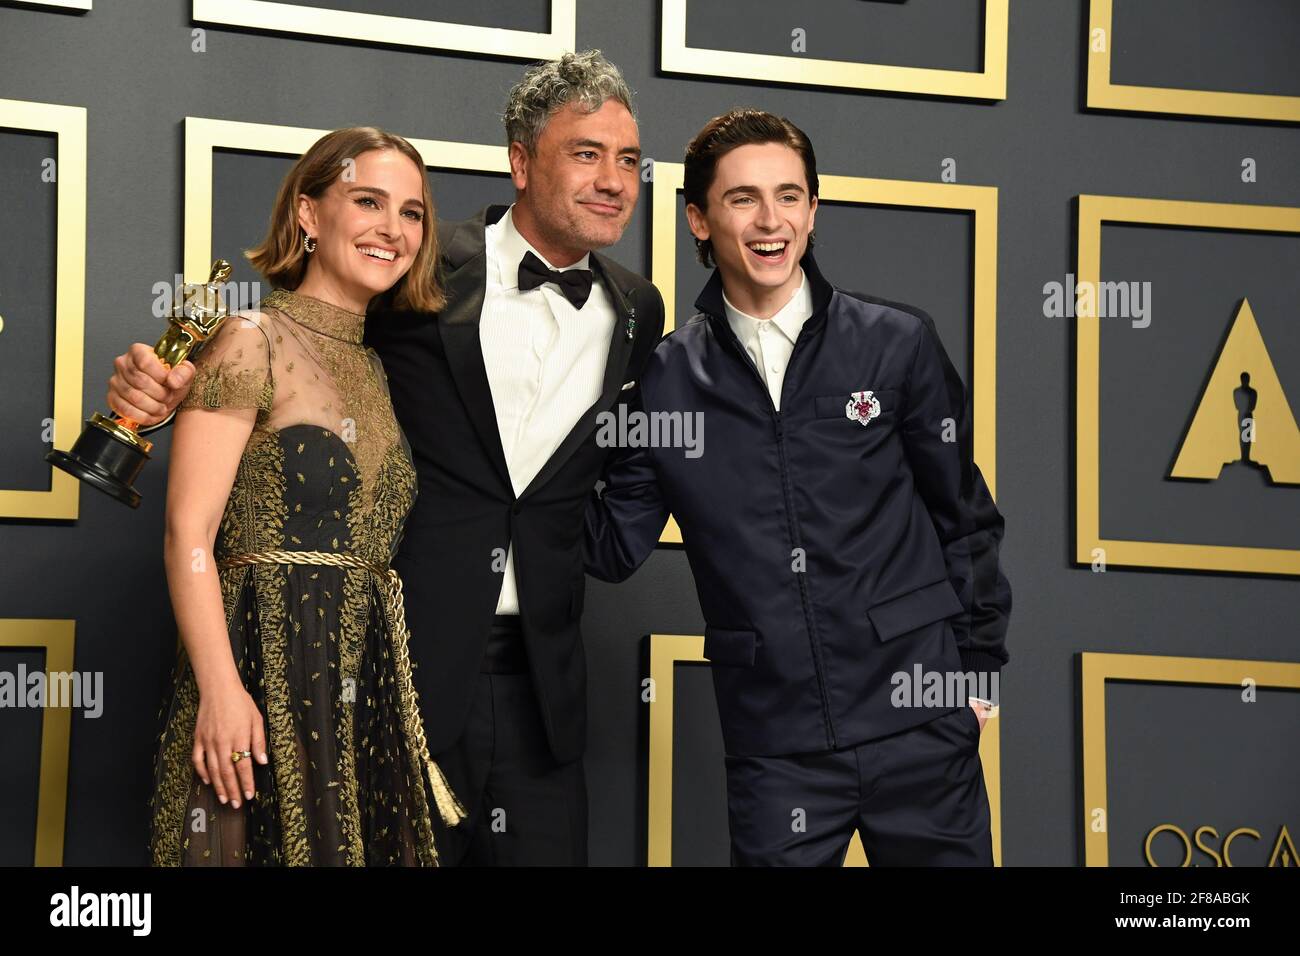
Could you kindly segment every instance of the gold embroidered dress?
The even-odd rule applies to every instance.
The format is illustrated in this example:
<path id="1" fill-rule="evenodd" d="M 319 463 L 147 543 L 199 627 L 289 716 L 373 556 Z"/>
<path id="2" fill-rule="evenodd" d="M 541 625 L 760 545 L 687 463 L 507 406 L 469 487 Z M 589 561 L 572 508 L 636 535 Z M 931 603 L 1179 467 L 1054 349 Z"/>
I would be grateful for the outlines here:
<path id="1" fill-rule="evenodd" d="M 154 865 L 435 865 L 431 813 L 454 823 L 460 809 L 428 755 L 411 678 L 398 591 L 385 574 L 416 492 L 416 477 L 404 437 L 396 423 L 379 359 L 361 344 L 365 316 L 285 289 L 264 297 L 257 316 L 231 316 L 195 359 L 197 373 L 182 408 L 257 408 L 255 426 L 243 452 L 215 544 L 230 644 L 242 682 L 264 718 L 269 764 L 252 763 L 257 797 L 234 810 L 197 776 L 190 759 L 200 696 L 186 652 L 181 648 L 155 767 L 150 848 Z M 268 552 L 295 552 L 317 563 L 297 563 L 292 555 L 267 558 Z M 323 564 L 338 555 L 358 566 Z M 230 560 L 251 554 L 261 560 L 241 565 Z"/>

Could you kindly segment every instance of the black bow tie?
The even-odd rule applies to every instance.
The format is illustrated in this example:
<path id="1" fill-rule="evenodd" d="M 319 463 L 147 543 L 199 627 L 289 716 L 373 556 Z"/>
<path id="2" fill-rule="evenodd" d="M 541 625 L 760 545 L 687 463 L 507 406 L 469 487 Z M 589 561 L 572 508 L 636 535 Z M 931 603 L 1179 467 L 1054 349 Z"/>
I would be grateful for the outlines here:
<path id="1" fill-rule="evenodd" d="M 589 297 L 593 282 L 593 272 L 589 269 L 573 269 L 558 271 L 550 269 L 533 253 L 530 251 L 525 253 L 519 267 L 518 278 L 518 286 L 521 291 L 527 291 L 538 287 L 547 282 L 556 283 L 560 290 L 576 309 L 581 309 Z"/>

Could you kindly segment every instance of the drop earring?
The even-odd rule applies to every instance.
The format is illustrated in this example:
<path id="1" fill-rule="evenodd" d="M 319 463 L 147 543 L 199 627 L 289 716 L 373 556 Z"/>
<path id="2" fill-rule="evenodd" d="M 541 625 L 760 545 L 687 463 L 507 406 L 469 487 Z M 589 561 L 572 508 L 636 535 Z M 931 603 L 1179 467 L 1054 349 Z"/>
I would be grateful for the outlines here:
<path id="1" fill-rule="evenodd" d="M 315 251 L 316 247 L 316 240 L 308 236 L 304 230 L 303 239 L 303 246 L 305 251 L 309 254 Z"/>

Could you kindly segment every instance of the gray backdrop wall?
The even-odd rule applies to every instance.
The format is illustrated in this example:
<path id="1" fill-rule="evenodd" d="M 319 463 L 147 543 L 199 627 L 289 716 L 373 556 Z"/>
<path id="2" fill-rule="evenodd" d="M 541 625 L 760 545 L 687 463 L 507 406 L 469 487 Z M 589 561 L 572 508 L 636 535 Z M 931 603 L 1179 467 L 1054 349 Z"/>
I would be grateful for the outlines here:
<path id="1" fill-rule="evenodd" d="M 635 89 L 645 155 L 679 163 L 686 143 L 708 118 L 739 104 L 786 114 L 814 140 L 822 173 L 937 183 L 946 157 L 956 161 L 957 182 L 997 187 L 997 497 L 1008 524 L 1002 559 L 1015 594 L 1000 727 L 1002 852 L 1004 865 L 1080 864 L 1089 816 L 1082 795 L 1079 653 L 1098 652 L 1300 661 L 1300 591 L 1293 576 L 1111 567 L 1103 574 L 1074 562 L 1075 321 L 1044 316 L 1043 285 L 1076 272 L 1076 198 L 1080 193 L 1300 207 L 1300 130 L 1293 124 L 1105 112 L 1084 108 L 1087 0 L 1015 0 L 1010 11 L 1007 99 L 995 102 L 662 74 L 658 68 L 659 4 L 651 0 L 577 0 L 577 49 L 601 48 Z M 501 145 L 504 95 L 525 67 L 519 60 L 206 26 L 206 52 L 193 52 L 190 0 L 96 0 L 93 11 L 72 14 L 0 2 L 0 98 L 86 107 L 89 143 L 83 415 L 101 407 L 111 358 L 132 341 L 157 339 L 152 287 L 181 269 L 185 116 L 326 129 L 372 123 L 418 138 Z M 1102 536 L 1300 550 L 1300 489 L 1253 483 L 1178 485 L 1163 478 L 1239 300 L 1248 295 L 1291 407 L 1300 410 L 1300 236 L 1108 225 L 1103 231 L 1104 277 L 1153 282 L 1152 325 L 1140 330 L 1123 321 L 1102 327 Z M 77 521 L 0 519 L 0 618 L 75 619 L 77 670 L 104 674 L 104 714 L 72 717 L 64 863 L 146 863 L 146 807 L 155 733 L 176 639 L 160 561 L 167 436 L 140 484 L 146 502 L 137 513 L 84 489 Z M 1240 708 L 1236 689 L 1124 683 L 1111 692 L 1108 722 L 1112 863 L 1141 865 L 1143 836 L 1158 823 L 1256 828 L 1269 849 L 1281 825 L 1300 832 L 1300 693 L 1262 692 L 1258 707 Z M 584 621 L 590 676 L 591 863 L 645 862 L 647 717 L 641 693 L 647 634 L 703 634 L 703 623 L 684 553 L 665 546 L 624 586 L 589 583 Z M 41 180 L 42 159 L 58 155 L 53 136 L 0 129 L 0 488 L 48 488 L 40 423 L 52 409 L 55 191 Z M 1116 82 L 1300 95 L 1300 7 L 1283 0 L 1116 0 Z M 792 29 L 807 30 L 809 56 L 967 70 L 980 68 L 982 4 L 969 0 L 795 4 L 764 0 L 692 1 L 687 32 L 692 46 L 789 54 Z M 927 309 L 968 382 L 973 366 L 971 217 L 959 212 L 828 203 L 818 218 L 819 261 L 836 284 Z M 674 862 L 723 864 L 728 860 L 721 745 L 706 668 L 677 668 Z M 41 713 L 0 708 L 0 864 L 30 863 L 34 850 Z M 221 152 L 214 167 L 213 251 L 232 258 L 259 238 L 285 158 Z M 549 22 L 544 0 L 497 2 L 478 12 L 450 0 L 320 0 L 311 5 L 539 30 Z M 440 216 L 461 217 L 513 195 L 505 177 L 431 171 Z M 613 256 L 650 274 L 650 185 Z M 707 273 L 692 259 L 685 225 L 678 223 L 676 317 L 683 322 Z M 0 648 L 0 671 L 42 666 L 38 651 Z M 1240 862 L 1265 862 L 1268 851 L 1241 845 Z M 1243 157 L 1256 160 L 1258 181 L 1242 182 Z M 1161 862 L 1178 863 L 1182 849 L 1161 844 Z"/>

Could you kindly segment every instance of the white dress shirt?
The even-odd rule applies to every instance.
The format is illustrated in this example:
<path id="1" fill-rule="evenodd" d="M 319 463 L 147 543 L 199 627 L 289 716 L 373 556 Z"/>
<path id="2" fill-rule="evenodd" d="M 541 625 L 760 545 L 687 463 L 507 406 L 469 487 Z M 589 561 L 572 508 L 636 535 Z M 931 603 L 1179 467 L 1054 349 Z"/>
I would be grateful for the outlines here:
<path id="1" fill-rule="evenodd" d="M 758 319 L 739 310 L 723 295 L 724 306 L 729 324 L 763 376 L 774 406 L 779 411 L 783 378 L 800 331 L 812 312 L 811 290 L 801 267 L 801 283 L 787 304 L 769 319 Z"/>
<path id="2" fill-rule="evenodd" d="M 526 488 L 587 409 L 599 398 L 616 317 L 613 305 L 598 276 L 583 309 L 577 310 L 551 282 L 525 292 L 518 290 L 518 264 L 529 250 L 551 268 L 556 268 L 521 236 L 512 221 L 513 206 L 485 231 L 486 273 L 485 297 L 479 324 L 480 342 L 493 401 L 500 438 L 515 496 Z M 508 551 L 496 614 L 519 614 L 512 545 Z M 590 253 L 564 270 L 590 268 Z"/>

